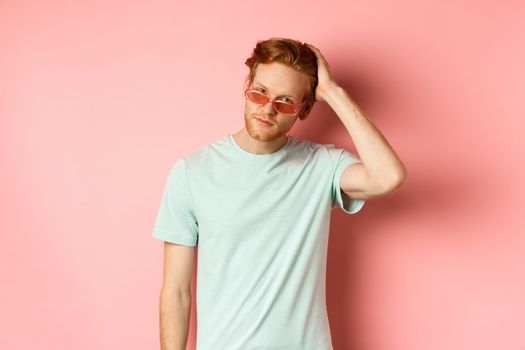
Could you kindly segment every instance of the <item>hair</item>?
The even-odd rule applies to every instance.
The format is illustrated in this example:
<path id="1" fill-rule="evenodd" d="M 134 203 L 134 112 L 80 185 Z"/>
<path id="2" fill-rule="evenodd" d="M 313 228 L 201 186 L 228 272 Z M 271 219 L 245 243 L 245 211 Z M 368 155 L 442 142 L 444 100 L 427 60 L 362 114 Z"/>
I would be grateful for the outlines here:
<path id="1" fill-rule="evenodd" d="M 305 95 L 303 99 L 304 103 L 298 114 L 300 120 L 304 120 L 312 109 L 315 102 L 315 91 L 318 82 L 317 73 L 317 58 L 314 52 L 305 44 L 293 39 L 277 37 L 258 41 L 250 57 L 244 62 L 250 68 L 249 77 L 249 84 L 253 82 L 258 64 L 265 64 L 278 62 L 305 74 L 308 79 L 308 83 Z"/>

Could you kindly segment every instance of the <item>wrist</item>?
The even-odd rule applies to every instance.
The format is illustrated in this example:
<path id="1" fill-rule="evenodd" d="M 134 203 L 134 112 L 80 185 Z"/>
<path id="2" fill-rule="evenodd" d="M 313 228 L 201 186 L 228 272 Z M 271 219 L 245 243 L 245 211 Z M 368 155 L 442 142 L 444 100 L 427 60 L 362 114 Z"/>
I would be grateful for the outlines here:
<path id="1" fill-rule="evenodd" d="M 336 84 L 332 84 L 323 90 L 323 99 L 328 103 L 332 100 L 337 98 L 345 94 L 346 93 L 344 89 L 340 86 Z"/>

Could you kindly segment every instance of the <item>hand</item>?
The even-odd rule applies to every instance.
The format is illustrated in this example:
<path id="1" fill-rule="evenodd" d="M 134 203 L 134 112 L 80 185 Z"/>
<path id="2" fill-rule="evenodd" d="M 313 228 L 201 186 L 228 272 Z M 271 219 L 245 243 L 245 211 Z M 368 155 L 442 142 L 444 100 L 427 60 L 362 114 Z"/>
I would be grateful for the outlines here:
<path id="1" fill-rule="evenodd" d="M 318 101 L 325 101 L 324 97 L 328 90 L 338 86 L 338 85 L 332 77 L 330 71 L 330 69 L 326 60 L 319 50 L 311 44 L 305 43 L 315 54 L 317 58 L 317 67 L 318 83 L 315 92 L 315 99 Z"/>

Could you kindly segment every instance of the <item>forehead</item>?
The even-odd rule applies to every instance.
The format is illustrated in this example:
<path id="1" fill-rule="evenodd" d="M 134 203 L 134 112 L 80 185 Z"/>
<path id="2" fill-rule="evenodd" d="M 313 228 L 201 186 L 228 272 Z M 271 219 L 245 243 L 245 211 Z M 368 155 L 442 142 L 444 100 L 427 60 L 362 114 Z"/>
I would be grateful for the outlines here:
<path id="1" fill-rule="evenodd" d="M 305 74 L 297 71 L 292 68 L 280 63 L 271 63 L 269 64 L 260 64 L 256 67 L 253 85 L 258 84 L 264 87 L 275 96 L 290 96 L 300 100 L 303 96 L 308 79 Z"/>

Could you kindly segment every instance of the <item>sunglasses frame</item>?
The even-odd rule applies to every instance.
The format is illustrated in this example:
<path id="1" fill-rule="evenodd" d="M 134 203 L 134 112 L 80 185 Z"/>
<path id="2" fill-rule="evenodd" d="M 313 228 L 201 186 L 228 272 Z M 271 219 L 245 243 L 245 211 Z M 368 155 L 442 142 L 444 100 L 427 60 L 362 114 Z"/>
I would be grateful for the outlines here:
<path id="1" fill-rule="evenodd" d="M 270 102 L 272 103 L 272 108 L 278 112 L 286 116 L 294 116 L 298 114 L 301 108 L 304 103 L 304 100 L 303 102 L 299 104 L 295 104 L 279 101 L 276 100 L 278 99 L 271 99 L 266 95 L 262 93 L 255 88 L 249 88 L 245 90 L 244 94 L 246 98 L 255 103 L 261 106 L 263 106 Z M 294 107 L 296 111 L 291 114 L 287 114 L 280 111 L 276 108 L 276 103 L 280 103 L 289 105 Z M 261 104 L 253 100 L 248 96 L 248 92 L 254 92 L 266 98 L 266 102 Z"/>

